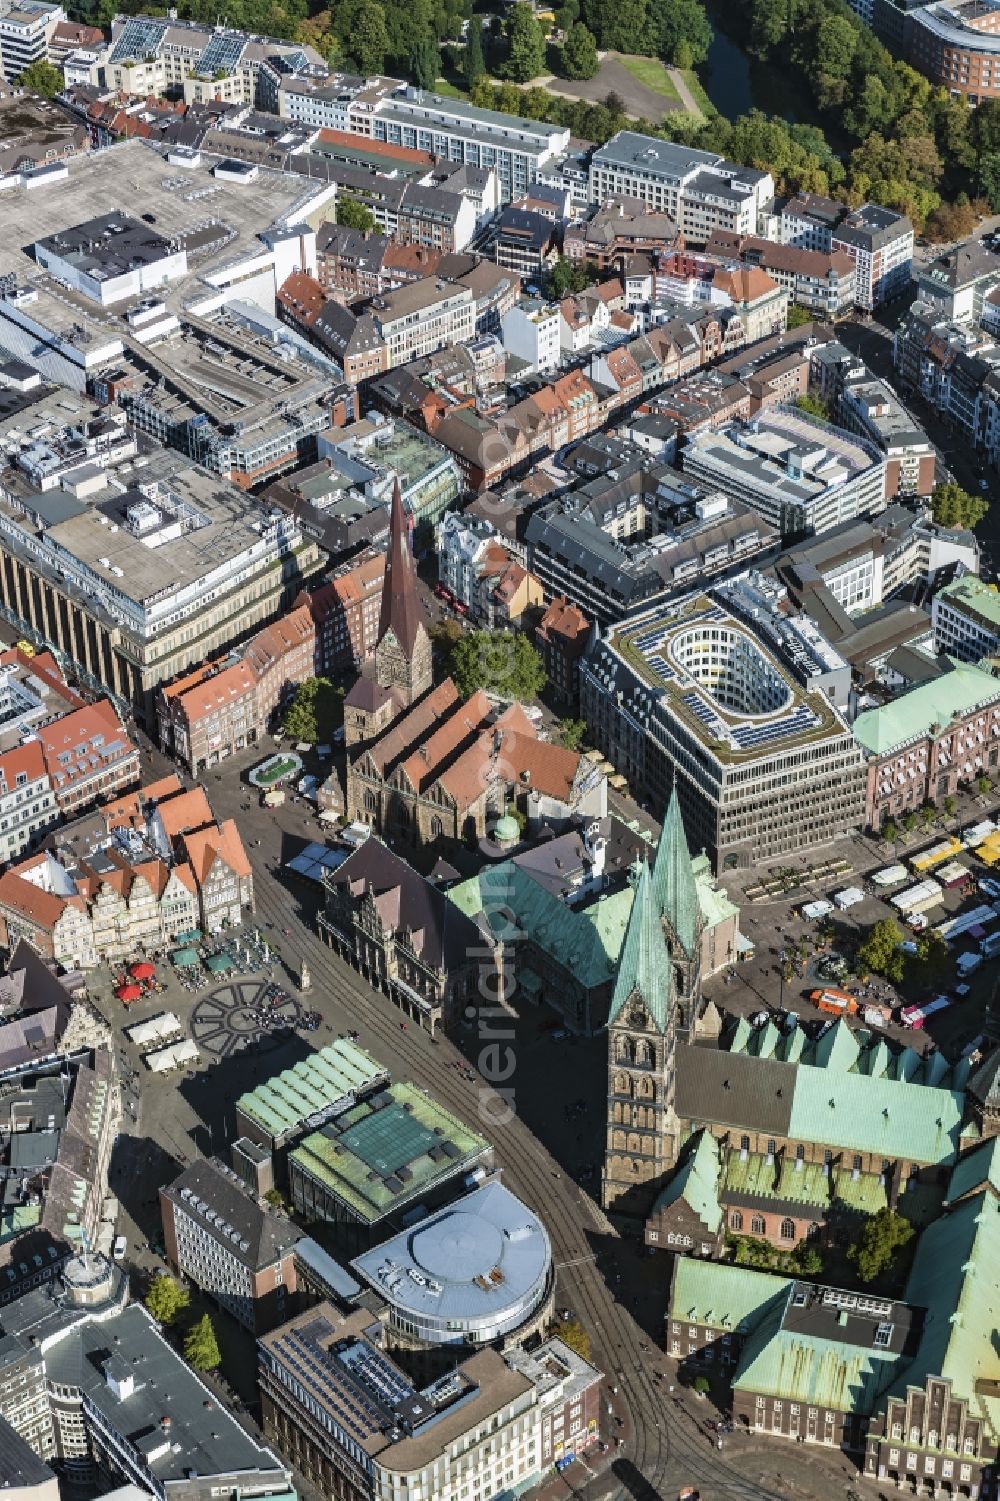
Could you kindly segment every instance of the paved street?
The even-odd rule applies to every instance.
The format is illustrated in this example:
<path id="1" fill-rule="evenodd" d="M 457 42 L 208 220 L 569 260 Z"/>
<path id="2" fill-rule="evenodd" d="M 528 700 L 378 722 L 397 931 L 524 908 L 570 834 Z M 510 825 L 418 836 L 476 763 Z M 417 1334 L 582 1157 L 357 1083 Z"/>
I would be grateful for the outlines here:
<path id="1" fill-rule="evenodd" d="M 238 777 L 262 756 L 261 750 L 205 778 L 218 814 L 237 818 L 254 864 L 258 921 L 283 958 L 274 978 L 298 998 L 293 982 L 305 956 L 314 982 L 306 1003 L 324 1017 L 319 1031 L 278 1041 L 269 1037 L 246 1054 L 228 1053 L 184 1077 L 153 1078 L 141 1073 L 143 1112 L 116 1150 L 112 1185 L 129 1215 L 136 1265 L 148 1270 L 157 1262 L 145 1247 L 160 1236 L 155 1192 L 189 1157 L 224 1148 L 232 1136 L 233 1101 L 239 1093 L 350 1027 L 396 1077 L 413 1079 L 493 1140 L 508 1185 L 543 1216 L 550 1232 L 558 1275 L 556 1305 L 569 1306 L 591 1334 L 595 1359 L 620 1391 L 610 1399 L 623 1424 L 610 1429 L 624 1447 L 575 1465 L 547 1485 L 545 1496 L 572 1495 L 592 1501 L 619 1496 L 672 1498 L 683 1484 L 697 1484 L 705 1501 L 726 1497 L 766 1498 L 806 1494 L 748 1439 L 731 1436 L 721 1454 L 704 1426 L 713 1409 L 678 1388 L 671 1398 L 672 1364 L 662 1352 L 662 1328 L 670 1261 L 614 1234 L 596 1202 L 604 1136 L 605 1046 L 602 1038 L 556 1044 L 536 1013 L 517 1019 L 512 1039 L 516 1114 L 505 1120 L 500 1103 L 480 1078 L 471 1083 L 454 1065 L 463 1058 L 475 1064 L 482 1046 L 475 1032 L 434 1040 L 413 1025 L 403 1032 L 397 1010 L 319 940 L 314 924 L 317 896 L 273 872 L 308 839 L 322 837 L 312 811 L 301 800 L 264 813 Z M 167 994 L 138 1003 L 127 1014 L 94 979 L 101 1006 L 120 1025 L 169 1006 L 188 1025 L 215 992 L 186 993 L 171 979 Z M 824 1494 L 838 1493 L 843 1455 L 809 1455 L 810 1474 L 825 1473 Z M 584 1118 L 567 1116 L 566 1106 L 581 1097 L 593 1105 Z"/>

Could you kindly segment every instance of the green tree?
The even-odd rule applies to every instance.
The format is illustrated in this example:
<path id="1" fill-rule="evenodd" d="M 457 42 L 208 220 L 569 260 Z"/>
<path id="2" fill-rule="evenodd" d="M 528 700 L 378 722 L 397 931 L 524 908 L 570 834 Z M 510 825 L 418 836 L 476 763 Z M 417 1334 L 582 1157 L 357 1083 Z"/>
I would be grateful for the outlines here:
<path id="1" fill-rule="evenodd" d="M 559 744 L 569 750 L 574 751 L 578 750 L 586 733 L 586 722 L 578 719 L 567 718 L 560 721 L 559 726 Z"/>
<path id="2" fill-rule="evenodd" d="M 693 48 L 689 40 L 683 37 L 676 44 L 673 51 L 672 62 L 675 67 L 682 71 L 692 70 L 695 61 Z"/>
<path id="3" fill-rule="evenodd" d="M 942 804 L 945 814 L 950 817 L 955 813 L 956 803 L 955 797 L 949 794 L 944 797 Z"/>
<path id="4" fill-rule="evenodd" d="M 481 18 L 473 14 L 469 22 L 464 59 L 464 71 L 467 88 L 471 92 L 486 75 L 486 66 L 484 57 L 482 23 Z"/>
<path id="5" fill-rule="evenodd" d="M 555 1331 L 558 1335 L 568 1346 L 585 1360 L 590 1361 L 592 1357 L 592 1350 L 590 1338 L 586 1330 L 578 1320 L 568 1320 L 555 1326 Z"/>
<path id="6" fill-rule="evenodd" d="M 931 497 L 933 519 L 943 526 L 967 529 L 972 529 L 984 519 L 989 509 L 989 499 L 972 495 L 954 482 L 945 482 L 936 486 Z"/>
<path id="7" fill-rule="evenodd" d="M 786 36 L 793 7 L 785 0 L 752 0 L 751 15 L 751 50 L 762 56 L 766 56 Z"/>
<path id="8" fill-rule="evenodd" d="M 824 421 L 830 422 L 830 413 L 828 405 L 823 399 L 812 393 L 807 393 L 796 398 L 795 405 L 800 409 Z"/>
<path id="9" fill-rule="evenodd" d="M 814 321 L 812 313 L 794 303 L 789 305 L 787 313 L 787 329 L 793 330 L 804 326 Z"/>
<path id="10" fill-rule="evenodd" d="M 883 975 L 894 980 L 902 977 L 902 962 L 901 945 L 903 940 L 901 931 L 892 919 L 880 919 L 871 929 L 857 950 L 857 961 L 860 969 Z"/>
<path id="11" fill-rule="evenodd" d="M 475 631 L 464 633 L 452 651 L 451 674 L 460 693 L 466 698 L 481 689 L 510 700 L 529 701 L 535 698 L 544 686 L 546 676 L 541 656 L 525 635 L 508 631 L 497 632 Z"/>
<path id="12" fill-rule="evenodd" d="M 419 88 L 429 91 L 434 91 L 441 66 L 441 56 L 439 47 L 435 39 L 429 34 L 419 40 L 410 55 L 410 71 L 415 83 Z"/>
<path id="13" fill-rule="evenodd" d="M 389 44 L 385 13 L 381 5 L 374 0 L 363 0 L 354 13 L 349 41 L 351 53 L 363 75 L 369 77 L 383 72 Z"/>
<path id="14" fill-rule="evenodd" d="M 535 19 L 530 5 L 523 0 L 516 0 L 507 28 L 508 55 L 504 68 L 505 75 L 514 82 L 525 83 L 545 72 L 545 49 L 542 29 Z"/>
<path id="15" fill-rule="evenodd" d="M 647 0 L 595 0 L 584 0 L 582 13 L 583 19 L 597 39 L 599 47 L 629 53 L 646 51 L 649 20 Z"/>
<path id="16" fill-rule="evenodd" d="M 333 685 L 327 678 L 315 677 L 298 684 L 293 702 L 284 718 L 284 733 L 295 740 L 314 744 L 328 741 L 343 722 L 343 688 Z"/>
<path id="17" fill-rule="evenodd" d="M 649 43 L 656 55 L 666 59 L 675 59 L 678 47 L 685 42 L 692 66 L 703 62 L 707 56 L 713 39 L 713 33 L 704 9 L 698 0 L 649 0 Z"/>
<path id="18" fill-rule="evenodd" d="M 61 92 L 64 86 L 64 79 L 61 70 L 46 60 L 40 58 L 21 73 L 17 81 L 21 87 L 44 98 L 51 99 Z"/>
<path id="19" fill-rule="evenodd" d="M 703 1375 L 699 1375 L 692 1381 L 692 1388 L 698 1395 L 705 1395 L 709 1393 L 711 1389 L 711 1384 L 708 1378 Z"/>
<path id="20" fill-rule="evenodd" d="M 188 1363 L 197 1371 L 208 1371 L 216 1368 L 220 1364 L 221 1356 L 212 1320 L 206 1312 L 189 1330 L 184 1340 L 184 1356 Z"/>
<path id="21" fill-rule="evenodd" d="M 370 231 L 374 229 L 375 223 L 374 217 L 369 209 L 356 199 L 344 194 L 338 194 L 335 206 L 335 217 L 338 224 L 363 231 Z"/>
<path id="22" fill-rule="evenodd" d="M 899 829 L 896 823 L 892 818 L 886 819 L 881 828 L 881 834 L 883 839 L 891 843 L 895 842 L 899 836 Z"/>
<path id="23" fill-rule="evenodd" d="M 910 810 L 903 816 L 902 823 L 902 827 L 906 833 L 911 833 L 917 828 L 918 818 L 916 812 Z"/>
<path id="24" fill-rule="evenodd" d="M 937 811 L 934 805 L 924 804 L 920 810 L 920 817 L 924 827 L 929 828 L 934 822 L 937 816 Z"/>
<path id="25" fill-rule="evenodd" d="M 560 300 L 569 294 L 582 291 L 589 285 L 591 278 L 590 266 L 582 260 L 560 257 L 555 263 L 548 275 L 548 294 L 554 300 Z"/>
<path id="26" fill-rule="evenodd" d="M 817 1276 L 822 1273 L 824 1264 L 822 1255 L 818 1248 L 801 1241 L 793 1249 L 789 1254 L 788 1261 L 790 1269 L 804 1276 Z"/>
<path id="27" fill-rule="evenodd" d="M 860 1280 L 867 1284 L 876 1280 L 895 1262 L 899 1254 L 913 1239 L 914 1227 L 904 1218 L 888 1208 L 883 1208 L 867 1219 L 856 1241 L 849 1249 L 848 1256 L 855 1266 Z"/>
<path id="28" fill-rule="evenodd" d="M 992 785 L 991 778 L 985 773 L 978 777 L 977 782 L 977 789 L 980 794 L 984 796 L 988 794 L 992 789 Z"/>
<path id="29" fill-rule="evenodd" d="M 928 985 L 933 985 L 941 982 L 948 970 L 949 958 L 947 945 L 941 934 L 932 929 L 920 934 L 917 940 L 917 953 L 915 957 L 915 966 L 921 982 Z"/>
<path id="30" fill-rule="evenodd" d="M 592 78 L 596 75 L 599 65 L 596 43 L 593 33 L 581 22 L 577 21 L 571 26 L 559 56 L 560 72 L 564 78 L 584 80 Z"/>
<path id="31" fill-rule="evenodd" d="M 154 1278 L 146 1295 L 145 1306 L 150 1315 L 162 1325 L 167 1326 L 175 1322 L 180 1313 L 188 1307 L 190 1300 L 188 1289 L 170 1275 L 162 1275 Z"/>

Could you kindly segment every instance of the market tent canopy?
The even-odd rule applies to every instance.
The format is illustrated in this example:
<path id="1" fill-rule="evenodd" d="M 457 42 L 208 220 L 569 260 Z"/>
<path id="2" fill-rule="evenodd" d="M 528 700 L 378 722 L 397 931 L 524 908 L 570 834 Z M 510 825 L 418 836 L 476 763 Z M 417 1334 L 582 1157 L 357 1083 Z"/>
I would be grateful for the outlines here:
<path id="1" fill-rule="evenodd" d="M 235 964 L 232 958 L 228 954 L 220 953 L 209 956 L 205 962 L 208 970 L 213 973 L 218 973 L 235 968 Z"/>
<path id="2" fill-rule="evenodd" d="M 183 945 L 201 942 L 204 935 L 199 929 L 192 929 L 176 935 L 176 941 L 179 945 Z"/>
<path id="3" fill-rule="evenodd" d="M 132 983 L 127 983 L 117 987 L 115 991 L 117 998 L 126 1003 L 132 1002 L 141 998 L 143 992 L 140 986 Z"/>
<path id="4" fill-rule="evenodd" d="M 133 978 L 137 980 L 145 980 L 153 978 L 155 974 L 155 967 L 150 961 L 140 961 L 131 965 L 129 971 Z"/>
<path id="5" fill-rule="evenodd" d="M 193 967 L 199 964 L 199 956 L 195 950 L 188 948 L 174 950 L 171 957 L 173 962 L 176 967 L 181 968 Z"/>

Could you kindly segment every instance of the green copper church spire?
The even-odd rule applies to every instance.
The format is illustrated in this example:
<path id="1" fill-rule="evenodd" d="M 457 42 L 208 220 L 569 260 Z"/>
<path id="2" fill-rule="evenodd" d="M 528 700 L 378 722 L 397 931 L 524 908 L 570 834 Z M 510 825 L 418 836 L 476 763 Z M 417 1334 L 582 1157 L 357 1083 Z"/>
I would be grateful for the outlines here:
<path id="1" fill-rule="evenodd" d="M 675 786 L 671 794 L 653 866 L 652 889 L 658 912 L 665 916 L 674 934 L 688 956 L 693 955 L 698 939 L 699 903 L 695 879 Z"/>
<path id="2" fill-rule="evenodd" d="M 620 956 L 608 1023 L 613 1023 L 623 1012 L 636 993 L 660 1032 L 664 1034 L 670 1022 L 673 972 L 661 926 L 659 909 L 655 900 L 649 866 L 643 860 L 639 866 L 634 898 Z"/>

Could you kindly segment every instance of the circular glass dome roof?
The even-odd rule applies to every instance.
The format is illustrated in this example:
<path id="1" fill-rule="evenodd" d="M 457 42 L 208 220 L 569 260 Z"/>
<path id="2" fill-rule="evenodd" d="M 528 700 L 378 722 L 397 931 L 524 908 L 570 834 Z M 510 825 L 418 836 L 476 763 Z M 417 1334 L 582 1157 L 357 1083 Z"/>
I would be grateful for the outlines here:
<path id="1" fill-rule="evenodd" d="M 495 838 L 502 841 L 517 840 L 521 834 L 517 819 L 507 813 L 497 820 L 494 831 Z"/>

